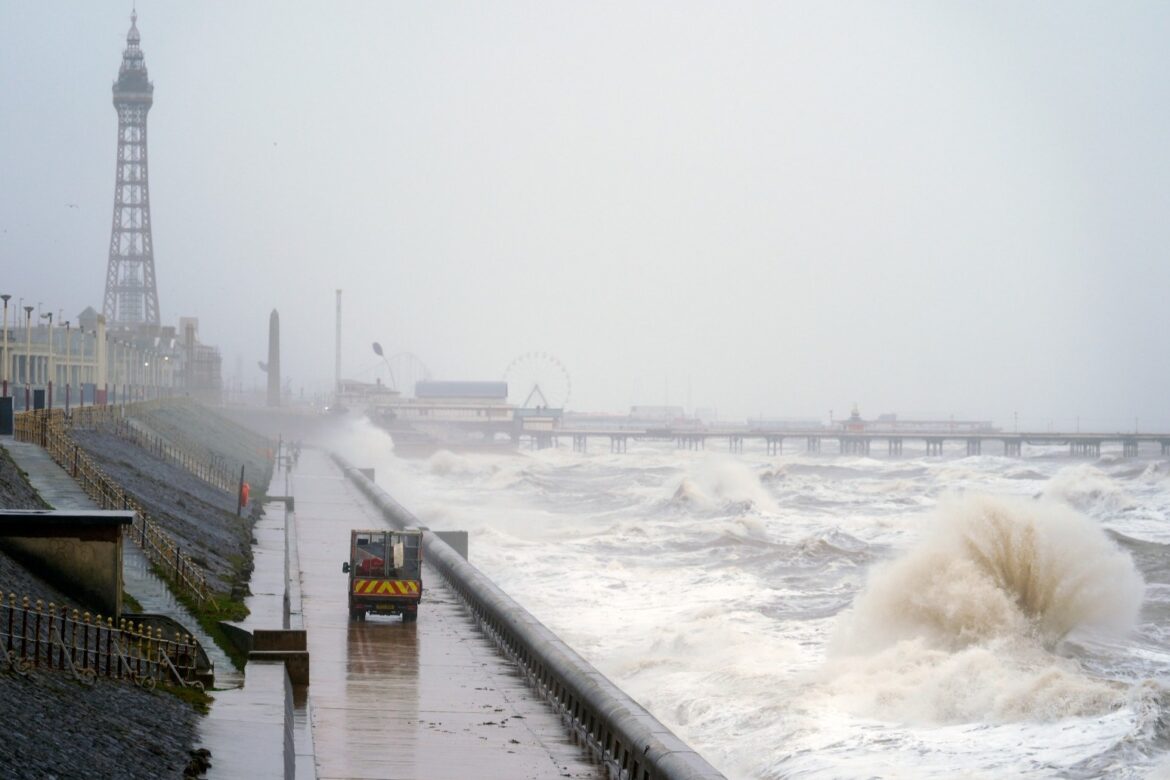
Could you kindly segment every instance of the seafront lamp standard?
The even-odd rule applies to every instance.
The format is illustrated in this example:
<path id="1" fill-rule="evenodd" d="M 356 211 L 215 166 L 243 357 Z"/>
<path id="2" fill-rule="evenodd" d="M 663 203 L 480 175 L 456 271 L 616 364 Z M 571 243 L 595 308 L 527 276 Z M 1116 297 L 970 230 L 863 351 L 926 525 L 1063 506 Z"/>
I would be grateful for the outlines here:
<path id="1" fill-rule="evenodd" d="M 31 383 L 32 379 L 31 370 L 31 315 L 34 307 L 30 305 L 25 305 L 24 309 L 26 313 L 26 360 L 24 368 L 25 390 L 25 400 L 24 411 L 31 409 Z"/>
<path id="2" fill-rule="evenodd" d="M 105 378 L 102 389 L 102 405 L 109 404 L 108 393 L 108 356 L 105 350 L 99 350 L 98 343 L 98 332 L 95 328 L 89 333 L 92 337 L 92 365 L 89 377 L 93 385 L 93 394 L 91 398 L 91 405 L 97 405 L 97 397 L 98 391 L 97 382 L 98 378 Z M 107 362 L 107 369 L 99 368 L 99 353 Z"/>
<path id="3" fill-rule="evenodd" d="M 124 368 L 124 383 L 123 402 L 124 404 L 132 402 L 135 398 L 135 392 L 134 357 L 135 349 L 132 341 L 127 340 L 124 344 L 123 356 Z"/>
<path id="4" fill-rule="evenodd" d="M 125 343 L 120 339 L 116 339 L 114 353 L 115 393 L 116 401 L 123 404 L 125 403 L 124 355 L 126 347 Z"/>
<path id="5" fill-rule="evenodd" d="M 125 343 L 120 339 L 115 340 L 114 358 L 114 362 L 115 387 L 114 392 L 117 402 L 124 404 L 125 400 L 124 396 L 125 390 L 124 365 L 124 354 L 126 347 Z"/>
<path id="6" fill-rule="evenodd" d="M 67 416 L 70 410 L 71 382 L 70 372 L 71 350 L 71 322 L 67 320 L 63 322 L 66 332 L 66 353 L 64 369 L 65 387 L 65 412 Z"/>
<path id="7" fill-rule="evenodd" d="M 86 378 L 92 386 L 91 405 L 97 405 L 97 380 L 99 375 L 98 360 L 98 353 L 97 330 L 91 330 L 87 333 L 82 330 L 81 360 L 85 369 L 79 378 L 79 403 L 84 406 L 84 383 L 80 377 Z M 89 350 L 92 343 L 92 352 Z"/>
<path id="8" fill-rule="evenodd" d="M 117 356 L 118 346 L 118 339 L 111 339 L 107 336 L 110 343 L 109 358 L 109 376 L 112 389 L 111 397 L 108 402 L 112 404 L 117 404 L 118 388 Z"/>
<path id="9" fill-rule="evenodd" d="M 8 302 L 12 296 L 9 294 L 0 294 L 0 297 L 3 301 L 3 343 L 2 356 L 3 360 L 0 364 L 0 381 L 2 381 L 2 393 L 0 393 L 0 397 L 8 397 L 8 387 L 9 367 L 10 359 L 8 345 L 8 327 L 7 318 Z"/>
<path id="10" fill-rule="evenodd" d="M 46 367 L 47 391 L 47 408 L 51 411 L 53 403 L 53 345 L 52 341 L 53 333 L 53 312 L 47 312 L 40 315 L 41 319 L 48 318 L 48 347 Z"/>
<path id="11" fill-rule="evenodd" d="M 120 404 L 125 404 L 125 389 L 126 385 L 125 374 L 125 355 L 127 347 L 126 343 L 120 339 L 116 340 L 115 355 L 115 372 L 116 376 L 115 393 L 117 400 Z"/>

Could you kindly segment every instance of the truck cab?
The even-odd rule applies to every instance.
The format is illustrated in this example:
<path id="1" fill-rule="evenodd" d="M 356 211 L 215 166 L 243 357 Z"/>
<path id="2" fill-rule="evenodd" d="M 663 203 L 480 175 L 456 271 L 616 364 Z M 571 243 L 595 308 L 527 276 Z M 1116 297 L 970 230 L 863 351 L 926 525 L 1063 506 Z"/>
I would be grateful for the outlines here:
<path id="1" fill-rule="evenodd" d="M 342 565 L 342 572 L 349 574 L 348 605 L 351 620 L 363 621 L 368 614 L 401 614 L 404 622 L 415 622 L 422 593 L 422 533 L 418 530 L 405 530 L 399 531 L 378 529 L 374 530 L 352 530 L 351 535 L 349 560 Z"/>

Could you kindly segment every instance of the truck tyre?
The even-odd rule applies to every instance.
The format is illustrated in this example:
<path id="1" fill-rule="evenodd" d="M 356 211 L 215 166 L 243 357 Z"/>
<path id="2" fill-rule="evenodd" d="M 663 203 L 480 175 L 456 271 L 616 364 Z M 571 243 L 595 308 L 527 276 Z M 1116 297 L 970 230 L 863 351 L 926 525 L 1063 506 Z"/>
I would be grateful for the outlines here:
<path id="1" fill-rule="evenodd" d="M 417 611 L 403 611 L 403 622 L 413 622 L 417 621 Z"/>

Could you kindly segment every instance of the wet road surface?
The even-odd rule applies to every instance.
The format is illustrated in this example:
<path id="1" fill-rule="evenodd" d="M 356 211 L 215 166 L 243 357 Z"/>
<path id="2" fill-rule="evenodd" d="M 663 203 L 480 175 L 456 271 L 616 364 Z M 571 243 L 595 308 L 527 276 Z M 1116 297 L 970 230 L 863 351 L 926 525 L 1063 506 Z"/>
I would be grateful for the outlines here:
<path id="1" fill-rule="evenodd" d="M 323 452 L 305 449 L 289 480 L 296 504 L 295 519 L 301 571 L 302 608 L 311 659 L 311 682 L 308 702 L 319 778 L 361 778 L 462 779 L 467 778 L 605 778 L 605 770 L 569 738 L 557 714 L 529 688 L 512 664 L 502 656 L 476 626 L 464 607 L 433 572 L 424 569 L 424 593 L 417 623 L 404 623 L 399 617 L 371 616 L 364 622 L 350 622 L 347 607 L 347 578 L 340 569 L 347 555 L 351 528 L 384 528 L 383 519 Z"/>

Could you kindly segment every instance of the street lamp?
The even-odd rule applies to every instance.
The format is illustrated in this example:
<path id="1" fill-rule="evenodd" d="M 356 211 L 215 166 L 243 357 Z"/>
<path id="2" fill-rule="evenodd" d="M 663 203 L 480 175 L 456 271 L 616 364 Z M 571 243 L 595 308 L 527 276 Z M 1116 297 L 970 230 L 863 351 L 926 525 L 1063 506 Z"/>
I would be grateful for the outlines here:
<path id="1" fill-rule="evenodd" d="M 83 332 L 82 347 L 82 359 L 86 369 L 82 373 L 92 386 L 91 395 L 91 405 L 97 405 L 97 382 L 100 375 L 98 364 L 98 357 L 99 353 L 97 337 L 97 329 Z M 84 404 L 84 382 L 79 381 L 81 403 Z M 92 350 L 89 348 L 92 343 Z"/>
<path id="2" fill-rule="evenodd" d="M 64 323 L 66 331 L 66 354 L 64 370 L 65 384 L 65 410 L 67 416 L 70 410 L 71 382 L 70 372 L 71 352 L 71 323 L 67 319 Z"/>
<path id="3" fill-rule="evenodd" d="M 51 411 L 53 402 L 53 345 L 52 340 L 53 316 L 53 312 L 47 312 L 40 315 L 41 319 L 48 318 L 48 349 L 46 367 L 47 389 L 47 408 Z"/>
<path id="4" fill-rule="evenodd" d="M 114 393 L 117 400 L 124 404 L 125 400 L 124 396 L 125 394 L 124 357 L 126 346 L 124 342 L 120 339 L 115 339 L 114 360 L 115 388 Z"/>
<path id="5" fill-rule="evenodd" d="M 132 341 L 128 340 L 123 343 L 123 366 L 124 372 L 123 377 L 124 381 L 123 404 L 129 403 L 134 400 L 134 387 L 135 379 L 133 369 L 133 360 L 134 346 Z"/>
<path id="6" fill-rule="evenodd" d="M 124 394 L 125 390 L 124 361 L 125 343 L 120 339 L 115 339 L 115 343 L 113 352 L 114 362 L 113 370 L 114 374 L 114 391 L 115 399 L 123 403 L 125 402 Z"/>
<path id="7" fill-rule="evenodd" d="M 29 304 L 23 307 L 26 314 L 26 360 L 24 368 L 25 390 L 25 403 L 24 408 L 27 412 L 31 407 L 31 315 L 34 307 Z"/>
<path id="8" fill-rule="evenodd" d="M 0 294 L 0 297 L 3 301 L 3 345 L 2 354 L 3 360 L 0 364 L 0 381 L 2 381 L 2 393 L 0 397 L 8 397 L 9 356 L 8 343 L 8 329 L 7 316 L 8 302 L 12 296 L 9 294 Z"/>

